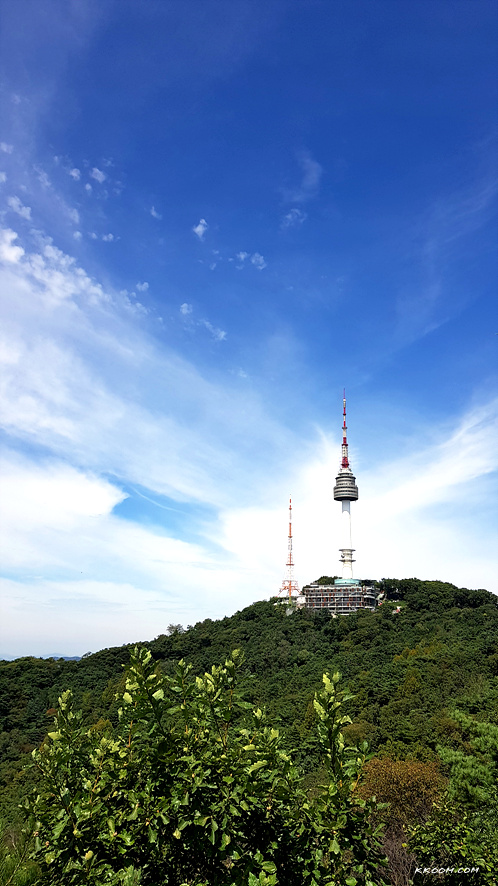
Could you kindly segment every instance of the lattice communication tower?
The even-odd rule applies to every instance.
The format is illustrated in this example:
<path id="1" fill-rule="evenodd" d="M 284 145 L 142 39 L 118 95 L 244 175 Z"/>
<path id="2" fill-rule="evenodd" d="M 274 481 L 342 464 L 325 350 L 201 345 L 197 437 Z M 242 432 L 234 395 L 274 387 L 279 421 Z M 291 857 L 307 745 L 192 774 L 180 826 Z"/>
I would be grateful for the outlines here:
<path id="1" fill-rule="evenodd" d="M 292 501 L 290 497 L 289 502 L 289 522 L 288 545 L 288 553 L 286 565 L 286 575 L 282 583 L 279 593 L 280 596 L 285 595 L 291 601 L 293 596 L 299 595 L 300 591 L 297 582 L 294 577 L 293 545 L 292 528 Z"/>

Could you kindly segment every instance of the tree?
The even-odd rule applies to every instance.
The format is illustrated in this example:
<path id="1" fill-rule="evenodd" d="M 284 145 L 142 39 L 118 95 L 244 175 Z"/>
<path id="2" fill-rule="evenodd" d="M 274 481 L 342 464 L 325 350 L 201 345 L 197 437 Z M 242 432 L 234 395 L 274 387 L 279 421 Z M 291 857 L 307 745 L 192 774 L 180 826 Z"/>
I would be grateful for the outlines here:
<path id="1" fill-rule="evenodd" d="M 383 858 L 378 837 L 370 821 L 375 802 L 359 798 L 355 792 L 367 750 L 346 747 L 341 730 L 350 720 L 342 714 L 342 705 L 350 696 L 338 689 L 339 675 L 323 676 L 323 687 L 314 700 L 328 781 L 312 801 L 304 792 L 301 774 L 282 745 L 278 731 L 266 723 L 263 712 L 244 700 L 236 680 L 243 656 L 236 651 L 224 664 L 196 679 L 182 660 L 173 676 L 162 676 L 154 667 L 149 650 L 141 649 L 133 654 L 126 682 L 118 726 L 103 733 L 83 726 L 80 712 L 73 711 L 70 692 L 62 695 L 53 730 L 40 750 L 32 753 L 42 783 L 25 808 L 36 819 L 34 856 L 40 865 L 42 886 L 79 886 L 83 883 L 158 886 L 345 886 L 380 886 Z"/>
<path id="2" fill-rule="evenodd" d="M 406 886 L 411 882 L 410 875 L 413 869 L 414 856 L 406 849 L 409 827 L 426 820 L 429 816 L 435 802 L 440 799 L 447 781 L 441 776 L 438 763 L 432 762 L 428 763 L 412 760 L 394 760 L 387 757 L 370 759 L 364 767 L 358 793 L 365 798 L 373 796 L 382 804 L 377 814 L 386 825 L 383 836 L 383 846 L 389 861 L 389 870 L 392 886 Z"/>
<path id="3" fill-rule="evenodd" d="M 439 754 L 449 773 L 448 794 L 435 804 L 432 814 L 426 823 L 413 829 L 409 846 L 415 852 L 419 865 L 430 867 L 478 868 L 479 872 L 470 877 L 461 877 L 456 873 L 444 879 L 447 886 L 454 886 L 461 883 L 495 886 L 498 882 L 498 793 L 497 789 L 498 769 L 498 726 L 492 723 L 479 721 L 459 710 L 453 710 L 452 721 L 461 731 L 453 737 L 453 746 L 438 747 Z"/>

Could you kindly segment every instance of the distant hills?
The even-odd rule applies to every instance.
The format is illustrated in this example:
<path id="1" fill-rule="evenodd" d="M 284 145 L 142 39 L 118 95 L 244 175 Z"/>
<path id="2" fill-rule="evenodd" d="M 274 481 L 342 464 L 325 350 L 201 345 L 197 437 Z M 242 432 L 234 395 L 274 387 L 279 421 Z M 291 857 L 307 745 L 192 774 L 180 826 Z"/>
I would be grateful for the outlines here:
<path id="1" fill-rule="evenodd" d="M 62 659 L 66 661 L 77 661 L 81 660 L 81 656 L 66 656 L 59 653 L 51 653 L 40 656 L 23 656 L 23 658 L 32 658 L 34 657 L 42 659 L 51 659 L 58 660 Z M 14 661 L 19 660 L 18 658 L 11 656 L 2 660 L 5 661 Z"/>

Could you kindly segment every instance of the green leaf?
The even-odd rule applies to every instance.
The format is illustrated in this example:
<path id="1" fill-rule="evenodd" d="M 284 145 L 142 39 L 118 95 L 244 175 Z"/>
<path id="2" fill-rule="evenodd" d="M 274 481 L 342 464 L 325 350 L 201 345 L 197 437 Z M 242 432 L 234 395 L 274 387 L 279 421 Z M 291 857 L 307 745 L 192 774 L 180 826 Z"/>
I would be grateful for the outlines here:
<path id="1" fill-rule="evenodd" d="M 268 760 L 261 760 L 257 762 L 248 767 L 248 773 L 252 773 L 257 771 L 267 765 Z"/>
<path id="2" fill-rule="evenodd" d="M 277 869 L 275 863 L 270 861 L 266 861 L 268 862 L 263 862 L 261 866 L 264 871 L 271 874 L 276 872 Z"/>

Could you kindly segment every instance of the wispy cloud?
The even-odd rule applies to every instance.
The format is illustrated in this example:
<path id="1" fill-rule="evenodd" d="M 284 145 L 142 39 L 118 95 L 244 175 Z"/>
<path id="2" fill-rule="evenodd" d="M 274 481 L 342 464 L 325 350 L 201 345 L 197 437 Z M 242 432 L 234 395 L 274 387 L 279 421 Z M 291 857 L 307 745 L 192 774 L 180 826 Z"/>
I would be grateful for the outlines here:
<path id="1" fill-rule="evenodd" d="M 70 207 L 69 207 L 67 211 L 68 216 L 73 223 L 75 224 L 79 224 L 80 220 L 80 216 L 78 210 L 74 208 Z"/>
<path id="2" fill-rule="evenodd" d="M 122 311 L 123 299 L 109 294 L 48 240 L 42 241 L 38 252 L 25 255 L 15 245 L 15 233 L 8 231 L 3 241 L 8 257 L 17 261 L 8 279 L 4 276 L 1 282 L 6 295 L 3 306 L 8 315 L 13 311 L 23 319 L 22 327 L 10 339 L 18 355 L 6 378 L 2 406 L 2 422 L 15 434 L 38 442 L 70 461 L 74 457 L 93 470 L 107 470 L 114 461 L 115 473 L 160 493 L 203 500 L 217 494 L 217 471 L 212 468 L 232 439 L 237 441 L 237 458 L 254 457 L 254 441 L 267 434 L 268 420 L 257 416 L 261 409 L 254 398 L 239 404 L 237 393 L 226 395 L 207 382 L 194 367 L 166 348 L 159 354 Z M 128 388 L 126 382 L 121 395 L 115 385 L 116 361 L 123 361 L 119 375 L 124 379 L 141 365 L 141 382 L 135 377 L 138 400 L 123 400 Z M 217 341 L 222 342 L 228 334 L 207 318 L 197 321 Z M 155 392 L 160 387 L 164 411 L 156 416 Z M 248 422 L 257 425 L 249 448 L 247 432 Z M 191 305 L 184 301 L 181 316 L 192 315 Z M 213 399 L 207 427 L 204 404 Z M 268 465 L 272 458 L 267 444 L 265 458 Z M 277 434 L 279 448 L 286 438 Z M 144 438 L 137 442 L 137 427 Z"/>
<path id="3" fill-rule="evenodd" d="M 282 230 L 285 230 L 292 227 L 298 227 L 303 224 L 307 217 L 307 214 L 298 208 L 293 208 L 287 213 L 286 213 L 282 219 L 280 226 Z"/>
<path id="4" fill-rule="evenodd" d="M 51 187 L 51 182 L 47 173 L 42 168 L 35 167 L 35 172 L 36 170 L 38 180 L 44 189 L 48 189 L 47 188 Z"/>
<path id="5" fill-rule="evenodd" d="M 18 196 L 12 196 L 7 199 L 8 206 L 17 214 L 21 217 L 26 220 L 31 220 L 31 208 L 24 205 Z"/>
<path id="6" fill-rule="evenodd" d="M 226 331 L 214 326 L 207 320 L 201 320 L 200 323 L 202 325 L 210 332 L 212 336 L 215 341 L 223 341 L 226 339 L 227 335 Z"/>
<path id="7" fill-rule="evenodd" d="M 298 154 L 297 158 L 302 171 L 302 178 L 299 186 L 295 188 L 285 189 L 283 193 L 284 199 L 288 202 L 300 203 L 305 202 L 313 198 L 317 195 L 323 171 L 322 167 L 311 155 L 309 151 L 303 151 Z"/>
<path id="8" fill-rule="evenodd" d="M 209 227 L 205 219 L 201 218 L 197 225 L 193 226 L 192 230 L 201 241 L 203 240 L 206 232 Z"/>
<path id="9" fill-rule="evenodd" d="M 471 292 L 455 297 L 455 291 L 449 291 L 446 279 L 446 269 L 464 240 L 469 237 L 489 222 L 498 192 L 498 179 L 494 175 L 467 185 L 437 199 L 417 221 L 408 239 L 416 243 L 412 260 L 418 263 L 418 285 L 407 286 L 399 293 L 396 304 L 397 316 L 396 339 L 403 344 L 424 336 L 435 330 L 458 312 L 472 296 Z"/>
<path id="10" fill-rule="evenodd" d="M 162 220 L 162 215 L 156 210 L 154 206 L 152 206 L 150 210 L 150 213 L 152 217 L 158 220 Z"/>
<path id="11" fill-rule="evenodd" d="M 107 175 L 102 171 L 96 167 L 95 167 L 90 171 L 90 176 L 99 183 L 103 183 L 107 178 Z"/>

